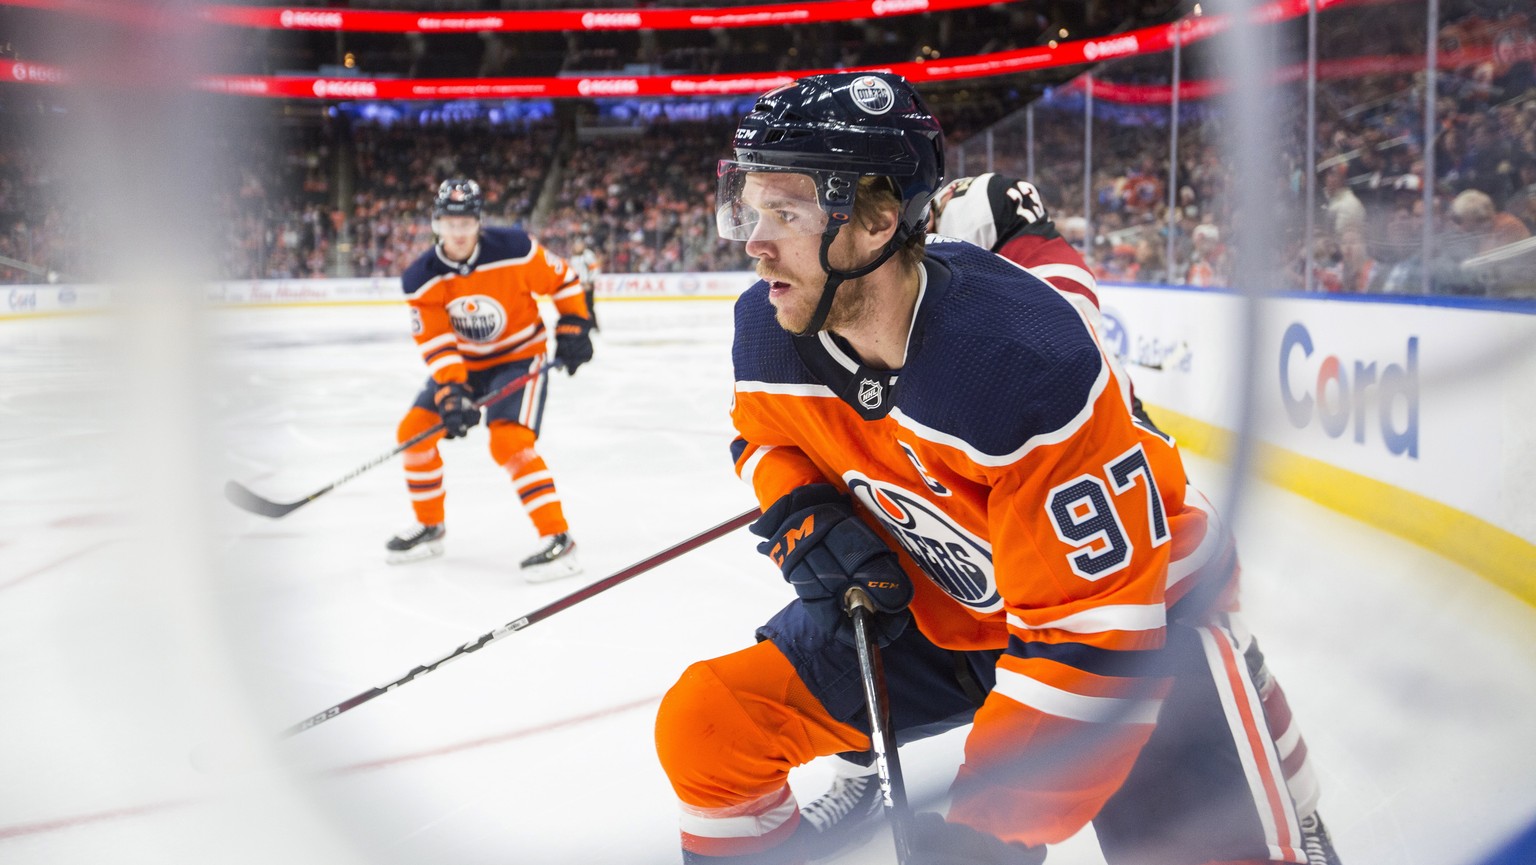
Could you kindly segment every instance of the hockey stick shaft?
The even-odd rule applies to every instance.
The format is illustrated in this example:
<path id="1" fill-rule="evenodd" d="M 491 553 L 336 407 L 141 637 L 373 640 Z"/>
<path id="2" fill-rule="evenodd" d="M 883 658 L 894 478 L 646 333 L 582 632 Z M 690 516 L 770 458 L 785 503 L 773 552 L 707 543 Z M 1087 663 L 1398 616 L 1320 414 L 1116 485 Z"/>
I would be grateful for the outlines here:
<path id="1" fill-rule="evenodd" d="M 363 692 L 287 728 L 279 735 L 284 738 L 300 733 L 414 680 L 472 652 L 477 651 L 506 636 L 545 619 L 746 525 L 758 517 L 760 510 L 753 508 L 619 571 L 480 636 L 433 661 L 416 667 L 393 681 Z"/>
<path id="2" fill-rule="evenodd" d="M 337 487 L 374 468 L 413 446 L 443 431 L 446 425 L 440 422 L 397 445 L 394 449 L 365 463 L 320 489 L 301 499 L 286 503 L 275 502 L 260 496 L 233 480 L 226 482 L 225 496 L 235 505 L 247 511 L 272 518 L 280 518 L 326 494 Z M 478 409 L 491 405 L 521 390 L 534 380 L 561 366 L 557 363 L 523 374 L 473 404 Z"/>
<path id="3" fill-rule="evenodd" d="M 853 622 L 856 649 L 870 726 L 871 749 L 887 814 L 891 824 L 898 865 L 907 865 L 910 861 L 911 816 L 894 733 L 889 723 L 889 703 L 879 649 L 872 631 L 875 608 L 867 592 L 860 586 L 854 585 L 845 592 L 844 605 Z"/>

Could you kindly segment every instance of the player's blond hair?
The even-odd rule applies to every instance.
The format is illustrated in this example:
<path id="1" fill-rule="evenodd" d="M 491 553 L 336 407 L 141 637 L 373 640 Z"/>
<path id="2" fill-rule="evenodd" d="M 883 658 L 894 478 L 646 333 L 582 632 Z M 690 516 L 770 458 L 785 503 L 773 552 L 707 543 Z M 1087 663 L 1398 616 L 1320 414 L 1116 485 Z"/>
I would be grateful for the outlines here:
<path id="1" fill-rule="evenodd" d="M 883 212 L 888 213 L 891 220 L 899 222 L 902 206 L 895 182 L 889 177 L 864 176 L 860 178 L 855 198 L 853 218 L 866 227 L 875 223 Z M 925 232 L 918 232 L 911 236 L 894 257 L 899 259 L 903 266 L 913 268 L 919 266 L 924 254 Z"/>

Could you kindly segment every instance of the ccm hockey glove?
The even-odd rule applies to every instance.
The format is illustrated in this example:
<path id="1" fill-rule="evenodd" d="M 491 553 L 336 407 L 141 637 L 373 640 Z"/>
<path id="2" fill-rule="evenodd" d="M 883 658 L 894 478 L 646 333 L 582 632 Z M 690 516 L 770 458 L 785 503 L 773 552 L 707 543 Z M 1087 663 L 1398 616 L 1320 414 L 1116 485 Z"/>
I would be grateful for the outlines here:
<path id="1" fill-rule="evenodd" d="M 912 586 L 893 549 L 855 514 L 853 503 L 832 484 L 813 484 L 799 487 L 779 499 L 750 529 L 765 540 L 756 548 L 780 566 L 786 580 L 793 586 L 815 623 L 847 645 L 855 643 L 852 622 L 843 605 L 844 593 L 854 585 L 863 586 L 880 614 L 872 621 L 881 646 L 899 637 L 910 617 L 906 609 L 914 594 Z"/>
<path id="2" fill-rule="evenodd" d="M 481 418 L 480 409 L 474 405 L 471 392 L 466 384 L 459 382 L 450 382 L 440 386 L 434 394 L 434 400 L 445 429 L 445 436 L 450 439 L 464 436 L 468 429 L 478 424 Z"/>
<path id="3" fill-rule="evenodd" d="M 574 315 L 563 315 L 558 319 L 555 331 L 555 354 L 556 362 L 565 367 L 569 375 L 574 375 L 579 366 L 591 360 L 593 353 L 593 348 L 589 334 L 592 324 L 590 319 Z"/>
<path id="4" fill-rule="evenodd" d="M 996 837 L 961 824 L 948 822 L 939 813 L 924 812 L 914 815 L 910 835 L 910 860 L 921 865 L 1040 865 L 1045 861 L 1047 848 L 1006 842 Z"/>

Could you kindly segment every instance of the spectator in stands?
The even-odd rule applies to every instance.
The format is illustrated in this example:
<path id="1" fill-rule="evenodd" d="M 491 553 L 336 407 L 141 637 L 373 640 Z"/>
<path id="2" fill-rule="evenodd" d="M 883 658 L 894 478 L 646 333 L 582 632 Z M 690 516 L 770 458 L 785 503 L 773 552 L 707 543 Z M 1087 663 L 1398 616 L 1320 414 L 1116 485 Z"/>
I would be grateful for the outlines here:
<path id="1" fill-rule="evenodd" d="M 1154 236 L 1144 236 L 1136 243 L 1136 279 L 1143 282 L 1158 283 L 1167 281 L 1168 276 L 1163 246 L 1160 240 Z"/>
<path id="2" fill-rule="evenodd" d="M 1225 245 L 1221 241 L 1219 228 L 1207 222 L 1196 226 L 1193 232 L 1193 252 L 1184 279 L 1185 284 L 1202 287 L 1222 287 L 1227 285 L 1228 256 Z"/>
<path id="3" fill-rule="evenodd" d="M 1336 236 L 1347 228 L 1364 229 L 1366 220 L 1366 211 L 1364 205 L 1348 185 L 1346 175 L 1347 165 L 1339 165 L 1325 171 L 1323 187 L 1326 200 L 1325 208 L 1330 229 Z"/>
<path id="4" fill-rule="evenodd" d="M 1370 255 L 1365 234 L 1361 229 L 1349 228 L 1340 233 L 1338 245 L 1339 253 L 1339 273 L 1340 283 L 1339 292 L 1356 294 L 1379 291 L 1379 283 L 1385 278 L 1386 270 Z"/>
<path id="5" fill-rule="evenodd" d="M 1344 289 L 1343 266 L 1340 257 L 1340 244 L 1331 234 L 1322 233 L 1314 238 L 1312 251 L 1313 275 L 1312 291 L 1333 294 L 1341 293 Z M 1357 229 L 1347 229 L 1352 232 Z"/>
<path id="6" fill-rule="evenodd" d="M 1472 189 L 1461 192 L 1453 201 L 1451 207 L 1451 220 L 1470 241 L 1471 254 L 1482 254 L 1529 237 L 1531 233 L 1519 219 L 1496 209 L 1492 199 L 1488 194 L 1479 190 Z"/>

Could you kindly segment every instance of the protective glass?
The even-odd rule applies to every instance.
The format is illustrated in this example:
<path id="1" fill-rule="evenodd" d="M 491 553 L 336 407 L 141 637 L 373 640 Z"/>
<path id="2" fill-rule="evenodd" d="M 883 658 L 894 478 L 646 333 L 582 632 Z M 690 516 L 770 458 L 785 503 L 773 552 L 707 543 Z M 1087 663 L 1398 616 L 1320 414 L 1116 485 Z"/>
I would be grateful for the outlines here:
<path id="1" fill-rule="evenodd" d="M 741 241 L 753 240 L 768 241 L 798 236 L 822 234 L 829 218 L 818 202 L 816 182 L 811 175 L 792 170 L 721 160 L 718 166 L 717 205 L 716 221 L 718 234 L 723 239 Z"/>

